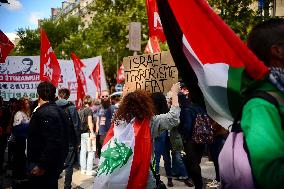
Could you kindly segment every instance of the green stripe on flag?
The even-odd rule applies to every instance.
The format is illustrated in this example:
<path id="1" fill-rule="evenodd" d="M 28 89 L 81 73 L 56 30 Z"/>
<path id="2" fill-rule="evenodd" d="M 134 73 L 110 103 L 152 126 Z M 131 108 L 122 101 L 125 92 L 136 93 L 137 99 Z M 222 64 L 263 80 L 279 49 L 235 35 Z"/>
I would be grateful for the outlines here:
<path id="1" fill-rule="evenodd" d="M 241 89 L 243 80 L 244 68 L 234 68 L 230 67 L 228 73 L 227 92 L 229 108 L 233 117 L 234 117 L 239 113 L 241 104 Z"/>

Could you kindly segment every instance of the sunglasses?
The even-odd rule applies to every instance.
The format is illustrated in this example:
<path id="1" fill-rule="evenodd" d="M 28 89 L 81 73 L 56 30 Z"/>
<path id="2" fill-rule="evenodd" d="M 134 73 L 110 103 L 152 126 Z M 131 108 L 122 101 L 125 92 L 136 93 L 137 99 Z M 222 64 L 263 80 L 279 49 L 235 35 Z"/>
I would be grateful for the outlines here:
<path id="1" fill-rule="evenodd" d="M 104 96 L 100 96 L 103 98 L 108 98 L 110 96 L 106 95 Z"/>

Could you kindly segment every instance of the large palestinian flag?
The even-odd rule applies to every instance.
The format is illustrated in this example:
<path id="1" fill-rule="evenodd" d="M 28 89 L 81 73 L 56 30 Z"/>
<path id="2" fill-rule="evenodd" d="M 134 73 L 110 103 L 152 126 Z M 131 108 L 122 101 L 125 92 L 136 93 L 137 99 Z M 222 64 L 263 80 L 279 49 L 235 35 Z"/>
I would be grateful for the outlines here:
<path id="1" fill-rule="evenodd" d="M 196 86 L 198 85 L 204 97 L 206 108 L 210 116 L 216 121 L 225 127 L 230 124 L 229 120 L 239 111 L 240 101 L 240 93 L 242 88 L 242 84 L 245 78 L 253 80 L 260 80 L 268 73 L 268 69 L 246 46 L 213 10 L 205 0 L 157 0 L 161 20 L 163 27 L 172 56 L 181 75 L 184 81 L 188 83 L 190 89 L 195 96 L 201 94 L 199 90 Z"/>
<path id="2" fill-rule="evenodd" d="M 145 119 L 142 123 L 140 123 L 133 121 L 126 125 L 118 123 L 112 125 L 106 136 L 102 150 L 98 171 L 94 183 L 94 189 L 146 189 L 149 174 L 152 151 L 151 139 L 150 126 L 149 127 L 150 121 Z"/>

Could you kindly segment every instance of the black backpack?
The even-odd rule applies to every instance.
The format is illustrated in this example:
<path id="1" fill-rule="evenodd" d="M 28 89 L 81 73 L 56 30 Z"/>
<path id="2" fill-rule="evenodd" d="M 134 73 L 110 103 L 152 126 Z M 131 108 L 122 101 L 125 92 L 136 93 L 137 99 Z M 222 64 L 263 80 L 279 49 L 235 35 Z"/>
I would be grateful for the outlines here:
<path id="1" fill-rule="evenodd" d="M 198 144 L 209 144 L 213 143 L 214 134 L 213 132 L 212 123 L 207 113 L 203 112 L 197 112 L 196 115 L 195 122 L 193 127 L 192 136 L 192 140 Z"/>
<path id="2" fill-rule="evenodd" d="M 85 107 L 79 111 L 79 116 L 81 121 L 81 125 L 80 127 L 81 133 L 84 133 L 89 131 L 88 122 L 88 115 L 86 115 L 86 111 L 88 107 Z"/>

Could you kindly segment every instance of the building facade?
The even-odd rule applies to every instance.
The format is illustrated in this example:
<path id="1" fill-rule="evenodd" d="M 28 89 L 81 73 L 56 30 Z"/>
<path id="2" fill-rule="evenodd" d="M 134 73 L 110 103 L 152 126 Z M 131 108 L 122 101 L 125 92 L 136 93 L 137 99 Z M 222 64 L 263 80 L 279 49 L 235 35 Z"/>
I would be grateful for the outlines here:
<path id="1" fill-rule="evenodd" d="M 93 17 L 94 19 L 95 13 L 95 12 L 90 10 L 90 6 L 96 1 L 94 0 L 66 0 L 68 1 L 63 1 L 62 4 L 61 8 L 51 8 L 51 18 L 55 20 L 59 19 L 60 18 L 67 18 L 77 16 L 81 17 L 81 21 L 84 23 L 84 27 L 82 28 L 87 28 L 92 22 Z"/>
<path id="2" fill-rule="evenodd" d="M 275 5 L 275 16 L 282 17 L 284 17 L 284 0 L 276 0 Z"/>

